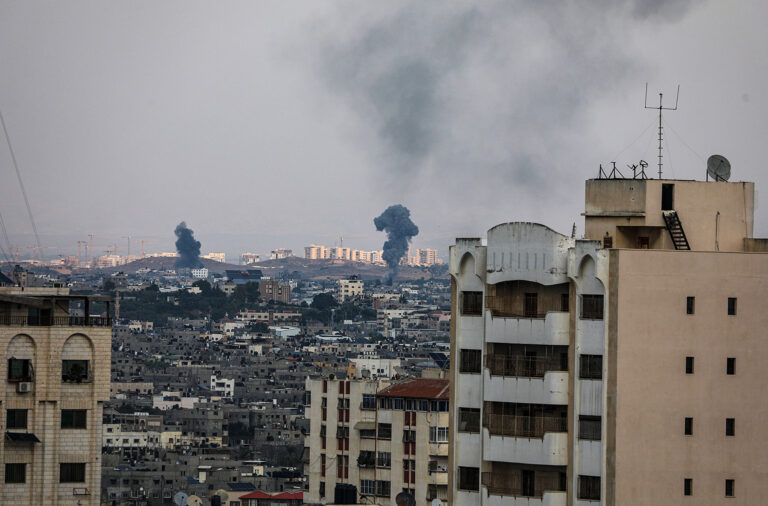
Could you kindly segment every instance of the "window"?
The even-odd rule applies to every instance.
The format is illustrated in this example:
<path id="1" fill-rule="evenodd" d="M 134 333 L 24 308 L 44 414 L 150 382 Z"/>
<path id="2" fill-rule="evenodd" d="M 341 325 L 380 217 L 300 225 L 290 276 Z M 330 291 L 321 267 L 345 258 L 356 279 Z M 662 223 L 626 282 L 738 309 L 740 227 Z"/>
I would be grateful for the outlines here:
<path id="1" fill-rule="evenodd" d="M 362 404 L 361 405 L 361 409 L 366 410 L 376 410 L 376 396 L 373 394 L 363 394 Z"/>
<path id="2" fill-rule="evenodd" d="M 735 436 L 735 419 L 733 418 L 726 418 L 726 436 Z"/>
<path id="3" fill-rule="evenodd" d="M 364 479 L 360 481 L 360 491 L 361 495 L 374 495 L 376 490 L 376 480 L 366 480 Z"/>
<path id="4" fill-rule="evenodd" d="M 600 500 L 600 488 L 601 484 L 599 476 L 588 476 L 580 475 L 578 478 L 578 499 L 593 500 Z"/>
<path id="5" fill-rule="evenodd" d="M 690 478 L 685 478 L 684 481 L 684 495 L 687 496 L 691 496 L 692 494 L 692 479 Z"/>
<path id="6" fill-rule="evenodd" d="M 670 210 L 668 211 L 674 210 L 674 184 L 662 184 L 661 207 L 661 211 Z"/>
<path id="7" fill-rule="evenodd" d="M 86 463 L 60 463 L 60 483 L 80 483 L 85 482 Z"/>
<path id="8" fill-rule="evenodd" d="M 320 497 L 324 497 L 325 495 L 325 482 L 320 482 L 319 485 L 319 495 Z"/>
<path id="9" fill-rule="evenodd" d="M 414 430 L 404 430 L 403 433 L 403 442 L 410 443 L 415 443 L 416 437 L 416 431 Z"/>
<path id="10" fill-rule="evenodd" d="M 387 468 L 391 468 L 391 452 L 378 452 L 377 456 L 376 465 L 378 467 Z"/>
<path id="11" fill-rule="evenodd" d="M 684 423 L 684 435 L 692 435 L 692 430 L 693 418 L 691 417 L 686 417 Z"/>
<path id="12" fill-rule="evenodd" d="M 376 495 L 378 496 L 389 497 L 391 493 L 391 484 L 389 481 L 379 480 L 376 483 Z"/>
<path id="13" fill-rule="evenodd" d="M 7 429 L 27 429 L 27 414 L 28 410 L 24 409 L 7 409 L 6 426 Z"/>
<path id="14" fill-rule="evenodd" d="M 560 310 L 563 312 L 568 312 L 569 310 L 569 294 L 567 293 L 563 293 L 565 294 L 561 294 L 561 306 Z"/>
<path id="15" fill-rule="evenodd" d="M 462 349 L 460 351 L 460 373 L 481 373 L 482 350 Z"/>
<path id="16" fill-rule="evenodd" d="M 694 357 L 692 357 L 688 356 L 687 358 L 686 356 L 686 365 L 685 370 L 686 368 L 686 374 L 693 374 L 694 372 Z"/>
<path id="17" fill-rule="evenodd" d="M 378 423 L 378 429 L 377 438 L 380 439 L 387 440 L 391 439 L 391 424 L 385 423 Z"/>
<path id="18" fill-rule="evenodd" d="M 325 454 L 321 454 L 321 476 L 324 477 L 326 472 L 326 456 Z"/>
<path id="19" fill-rule="evenodd" d="M 734 497 L 735 493 L 734 490 L 735 484 L 735 480 L 731 479 L 726 479 L 725 482 L 725 496 L 728 497 Z"/>
<path id="20" fill-rule="evenodd" d="M 89 360 L 62 360 L 62 381 L 69 382 L 81 382 L 87 380 L 89 377 Z"/>
<path id="21" fill-rule="evenodd" d="M 594 440 L 596 441 L 601 439 L 601 416 L 593 416 L 579 415 L 579 439 L 586 440 Z"/>
<path id="22" fill-rule="evenodd" d="M 582 295 L 581 315 L 581 319 L 590 319 L 603 320 L 603 295 L 586 295 Z"/>
<path id="23" fill-rule="evenodd" d="M 525 293 L 524 306 L 524 316 L 527 317 L 536 318 L 538 315 L 538 293 Z"/>
<path id="24" fill-rule="evenodd" d="M 64 409 L 61 414 L 61 429 L 86 429 L 87 410 L 68 410 Z"/>
<path id="25" fill-rule="evenodd" d="M 602 355 L 585 355 L 583 354 L 579 356 L 580 360 L 579 377 L 582 379 L 602 379 Z"/>
<path id="26" fill-rule="evenodd" d="M 358 466 L 364 468 L 375 467 L 376 463 L 376 452 L 372 451 L 360 451 L 358 458 Z"/>
<path id="27" fill-rule="evenodd" d="M 728 300 L 728 315 L 736 315 L 737 298 L 733 297 L 729 297 Z"/>
<path id="28" fill-rule="evenodd" d="M 459 466 L 459 473 L 458 488 L 461 490 L 468 490 L 475 491 L 479 490 L 479 468 L 473 467 L 465 467 Z"/>
<path id="29" fill-rule="evenodd" d="M 464 291 L 462 294 L 462 308 L 461 312 L 463 316 L 478 316 L 482 315 L 482 292 L 470 291 Z"/>
<path id="30" fill-rule="evenodd" d="M 731 357 L 727 358 L 727 374 L 730 375 L 734 375 L 735 373 L 735 358 Z"/>
<path id="31" fill-rule="evenodd" d="M 26 463 L 11 463 L 5 465 L 5 484 L 21 484 L 26 483 Z"/>
<path id="32" fill-rule="evenodd" d="M 448 441 L 449 427 L 430 427 L 430 443 L 447 443 Z"/>
<path id="33" fill-rule="evenodd" d="M 403 399 L 401 398 L 395 398 L 393 401 L 393 405 L 392 409 L 397 410 L 402 410 L 403 408 Z"/>
<path id="34" fill-rule="evenodd" d="M 690 315 L 694 314 L 695 310 L 695 297 L 689 295 L 686 299 L 686 313 Z"/>
<path id="35" fill-rule="evenodd" d="M 480 408 L 459 408 L 459 419 L 458 428 L 459 432 L 469 432 L 480 433 Z"/>
<path id="36" fill-rule="evenodd" d="M 363 439 L 375 439 L 376 437 L 376 430 L 374 429 L 361 429 L 360 432 L 360 438 Z"/>
<path id="37" fill-rule="evenodd" d="M 32 380 L 32 370 L 31 361 L 27 359 L 20 359 L 10 358 L 8 361 L 8 380 L 12 382 L 26 382 Z"/>

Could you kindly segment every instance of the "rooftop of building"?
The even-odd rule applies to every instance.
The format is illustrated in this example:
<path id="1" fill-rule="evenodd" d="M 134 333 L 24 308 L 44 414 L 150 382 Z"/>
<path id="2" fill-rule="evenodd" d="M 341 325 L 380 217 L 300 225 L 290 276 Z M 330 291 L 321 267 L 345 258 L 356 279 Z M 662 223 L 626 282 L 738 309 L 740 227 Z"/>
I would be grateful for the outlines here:
<path id="1" fill-rule="evenodd" d="M 378 393 L 377 396 L 429 399 L 448 399 L 450 382 L 446 379 L 409 378 L 388 387 Z"/>

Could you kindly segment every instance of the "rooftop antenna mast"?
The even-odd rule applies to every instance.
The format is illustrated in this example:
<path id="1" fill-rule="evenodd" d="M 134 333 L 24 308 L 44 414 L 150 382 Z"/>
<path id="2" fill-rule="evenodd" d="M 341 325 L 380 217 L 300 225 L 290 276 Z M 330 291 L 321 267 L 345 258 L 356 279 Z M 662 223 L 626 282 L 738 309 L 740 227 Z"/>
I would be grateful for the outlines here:
<path id="1" fill-rule="evenodd" d="M 659 120 L 658 139 L 659 143 L 658 150 L 659 151 L 658 158 L 658 175 L 660 180 L 662 177 L 662 147 L 663 135 L 662 114 L 663 110 L 668 110 L 673 111 L 677 110 L 679 97 L 680 86 L 678 84 L 676 100 L 674 108 L 663 106 L 663 93 L 659 93 L 659 107 L 649 106 L 647 101 L 648 83 L 646 83 L 645 98 L 645 109 L 659 109 Z"/>

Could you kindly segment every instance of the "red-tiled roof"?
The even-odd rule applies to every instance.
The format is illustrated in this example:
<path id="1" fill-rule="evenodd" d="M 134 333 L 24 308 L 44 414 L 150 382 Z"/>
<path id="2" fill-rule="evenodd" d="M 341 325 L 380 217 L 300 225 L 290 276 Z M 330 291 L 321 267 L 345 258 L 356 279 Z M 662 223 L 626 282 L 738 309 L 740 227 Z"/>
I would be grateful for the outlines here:
<path id="1" fill-rule="evenodd" d="M 303 500 L 303 492 L 295 492 L 297 493 L 286 492 L 278 493 L 273 495 L 262 491 L 255 491 L 241 496 L 240 495 L 240 499 L 275 499 L 298 500 Z"/>
<path id="2" fill-rule="evenodd" d="M 429 399 L 449 399 L 449 380 L 445 379 L 410 378 L 390 386 L 379 392 L 377 396 Z"/>

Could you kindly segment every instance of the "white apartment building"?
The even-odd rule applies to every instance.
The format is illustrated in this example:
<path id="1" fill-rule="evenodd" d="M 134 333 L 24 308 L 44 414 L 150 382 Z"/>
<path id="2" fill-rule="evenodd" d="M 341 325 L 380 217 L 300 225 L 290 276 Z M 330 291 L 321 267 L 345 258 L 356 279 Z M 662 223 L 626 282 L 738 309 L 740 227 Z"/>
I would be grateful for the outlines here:
<path id="1" fill-rule="evenodd" d="M 400 359 L 394 359 L 373 357 L 375 358 L 356 358 L 350 359 L 350 369 L 354 372 L 355 378 L 392 378 L 397 374 L 397 370 L 401 365 Z"/>
<path id="2" fill-rule="evenodd" d="M 359 296 L 363 294 L 364 284 L 362 280 L 356 279 L 344 279 L 338 281 L 338 293 L 340 301 L 344 301 L 349 298 Z"/>
<path id="3" fill-rule="evenodd" d="M 224 397 L 234 397 L 235 379 L 218 378 L 217 376 L 213 375 L 210 378 L 210 387 L 211 391 L 219 393 Z"/>
<path id="4" fill-rule="evenodd" d="M 221 263 L 225 263 L 226 261 L 226 256 L 224 252 L 212 252 L 201 256 L 203 257 L 202 258 L 211 260 L 216 261 Z"/>
<path id="5" fill-rule="evenodd" d="M 306 379 L 307 401 L 306 413 L 310 421 L 310 432 L 305 439 L 304 470 L 308 485 L 304 495 L 304 503 L 314 505 L 332 502 L 337 485 L 354 485 L 359 503 L 395 506 L 395 496 L 404 491 L 414 495 L 416 506 L 429 506 L 434 499 L 447 500 L 449 415 L 448 380 L 413 378 L 388 386 L 377 381 L 361 380 Z"/>

